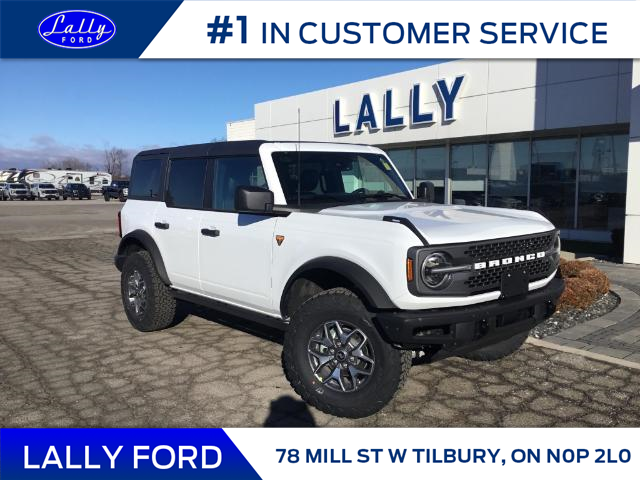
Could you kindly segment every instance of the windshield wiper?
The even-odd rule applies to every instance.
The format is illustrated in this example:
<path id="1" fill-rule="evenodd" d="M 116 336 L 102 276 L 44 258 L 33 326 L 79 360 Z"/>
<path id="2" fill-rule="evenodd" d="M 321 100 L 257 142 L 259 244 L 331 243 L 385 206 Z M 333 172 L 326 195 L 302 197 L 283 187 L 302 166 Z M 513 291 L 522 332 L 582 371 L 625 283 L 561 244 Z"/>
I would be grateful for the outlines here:
<path id="1" fill-rule="evenodd" d="M 371 193 L 363 194 L 361 198 L 387 199 L 391 199 L 410 200 L 410 198 L 404 195 L 388 192 L 378 192 L 376 193 Z"/>

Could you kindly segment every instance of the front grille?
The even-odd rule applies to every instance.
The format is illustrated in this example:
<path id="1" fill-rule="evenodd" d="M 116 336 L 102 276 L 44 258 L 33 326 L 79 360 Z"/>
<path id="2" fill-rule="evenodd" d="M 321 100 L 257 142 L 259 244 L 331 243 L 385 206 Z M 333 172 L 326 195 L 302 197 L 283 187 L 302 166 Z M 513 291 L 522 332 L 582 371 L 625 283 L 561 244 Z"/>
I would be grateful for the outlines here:
<path id="1" fill-rule="evenodd" d="M 483 243 L 470 245 L 463 253 L 475 262 L 499 259 L 540 252 L 547 252 L 552 249 L 555 236 L 555 232 L 529 237 Z M 552 268 L 552 260 L 548 257 L 534 259 L 525 263 L 516 263 L 487 268 L 471 274 L 464 283 L 473 294 L 498 289 L 500 285 L 502 274 L 518 270 L 526 271 L 530 282 L 542 279 L 549 275 Z"/>
<path id="2" fill-rule="evenodd" d="M 489 268 L 469 277 L 464 283 L 472 290 L 489 290 L 500 286 L 500 283 L 502 274 L 519 269 L 523 269 L 523 264 L 512 264 L 504 266 Z M 528 275 L 530 281 L 539 280 L 546 277 L 550 268 L 550 260 L 547 258 L 540 258 L 529 262 L 525 264 L 524 269 Z"/>
<path id="3" fill-rule="evenodd" d="M 552 243 L 554 238 L 554 234 L 551 233 L 542 235 L 512 240 L 507 240 L 474 245 L 470 246 L 465 250 L 464 254 L 477 261 L 482 261 L 490 259 L 497 259 L 530 253 L 534 252 L 547 251 L 552 248 Z"/>

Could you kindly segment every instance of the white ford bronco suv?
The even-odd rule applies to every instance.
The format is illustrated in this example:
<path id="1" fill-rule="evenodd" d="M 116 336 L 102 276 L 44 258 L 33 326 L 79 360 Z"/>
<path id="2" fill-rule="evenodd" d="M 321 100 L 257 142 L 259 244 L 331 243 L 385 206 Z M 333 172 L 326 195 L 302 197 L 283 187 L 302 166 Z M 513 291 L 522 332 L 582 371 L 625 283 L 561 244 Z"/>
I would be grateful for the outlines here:
<path id="1" fill-rule="evenodd" d="M 175 325 L 181 318 L 179 302 L 190 302 L 285 330 L 282 360 L 285 373 L 295 391 L 312 406 L 336 416 L 363 417 L 380 410 L 403 384 L 416 351 L 429 362 L 456 355 L 476 360 L 494 360 L 518 350 L 531 328 L 552 314 L 564 283 L 556 276 L 560 247 L 559 232 L 540 214 L 528 211 L 431 203 L 433 186 L 423 182 L 415 200 L 392 161 L 380 149 L 369 146 L 322 143 L 244 141 L 206 144 L 153 150 L 140 153 L 134 159 L 128 200 L 120 214 L 121 241 L 114 261 L 121 274 L 122 299 L 129 322 L 140 331 L 155 331 Z"/>

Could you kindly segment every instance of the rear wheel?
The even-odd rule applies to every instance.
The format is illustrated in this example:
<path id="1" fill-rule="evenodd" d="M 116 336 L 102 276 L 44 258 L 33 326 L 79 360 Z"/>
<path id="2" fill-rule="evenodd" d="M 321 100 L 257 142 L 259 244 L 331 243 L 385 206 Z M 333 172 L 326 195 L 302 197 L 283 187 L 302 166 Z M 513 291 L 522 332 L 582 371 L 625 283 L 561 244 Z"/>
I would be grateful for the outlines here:
<path id="1" fill-rule="evenodd" d="M 337 416 L 355 418 L 365 417 L 382 409 L 404 383 L 411 365 L 412 352 L 397 350 L 382 339 L 372 322 L 370 314 L 356 295 L 343 288 L 335 288 L 318 293 L 302 304 L 292 316 L 285 338 L 282 357 L 286 376 L 294 390 L 307 402 L 322 411 Z"/>
<path id="2" fill-rule="evenodd" d="M 465 358 L 476 361 L 494 361 L 505 357 L 517 351 L 523 344 L 528 336 L 528 332 L 525 332 L 503 341 L 462 355 L 463 358 Z"/>
<path id="3" fill-rule="evenodd" d="M 110 201 L 110 197 L 109 195 L 105 193 L 104 196 L 104 200 L 105 202 L 109 202 Z"/>
<path id="4" fill-rule="evenodd" d="M 146 251 L 142 250 L 129 255 L 124 262 L 121 275 L 121 295 L 127 317 L 132 326 L 140 331 L 147 332 L 160 330 L 170 327 L 182 319 L 178 313 L 176 300 L 170 293 L 169 289 L 162 281 L 157 273 L 150 254 Z"/>

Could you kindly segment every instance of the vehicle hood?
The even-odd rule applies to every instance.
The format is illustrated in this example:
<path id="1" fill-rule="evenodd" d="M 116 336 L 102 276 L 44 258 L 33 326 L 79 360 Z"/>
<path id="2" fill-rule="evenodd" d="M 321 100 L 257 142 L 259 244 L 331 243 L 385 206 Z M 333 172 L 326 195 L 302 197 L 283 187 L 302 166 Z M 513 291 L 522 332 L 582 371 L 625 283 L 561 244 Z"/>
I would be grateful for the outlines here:
<path id="1" fill-rule="evenodd" d="M 382 202 L 333 207 L 320 210 L 320 214 L 376 220 L 382 220 L 387 216 L 407 219 L 414 225 L 431 245 L 469 242 L 539 233 L 554 229 L 553 225 L 541 215 L 535 212 L 511 209 L 454 205 L 446 205 L 404 201 L 402 202 Z"/>

